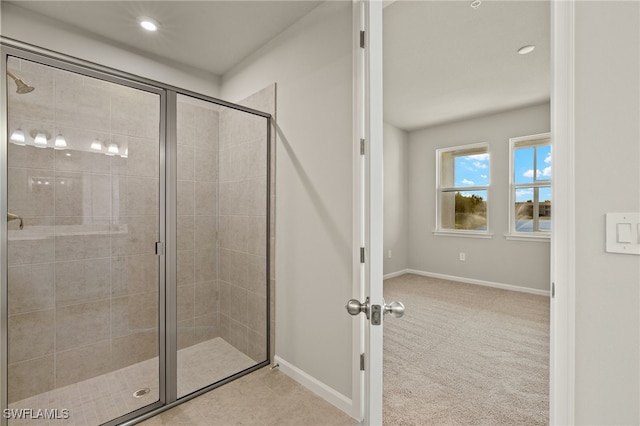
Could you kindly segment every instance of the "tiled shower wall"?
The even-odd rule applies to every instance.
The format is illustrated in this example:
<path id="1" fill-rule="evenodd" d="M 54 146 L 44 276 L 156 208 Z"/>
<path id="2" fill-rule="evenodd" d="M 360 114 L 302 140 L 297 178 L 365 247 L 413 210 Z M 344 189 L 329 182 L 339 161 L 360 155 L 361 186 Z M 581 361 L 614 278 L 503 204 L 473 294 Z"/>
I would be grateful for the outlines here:
<path id="1" fill-rule="evenodd" d="M 220 113 L 220 161 L 219 165 L 220 197 L 220 333 L 223 338 L 256 361 L 261 361 L 268 357 L 273 360 L 274 324 L 267 317 L 265 284 L 267 279 L 267 227 L 275 223 L 274 206 L 272 202 L 271 224 L 267 224 L 267 133 L 266 120 L 262 117 L 251 115 L 224 107 Z M 239 103 L 275 115 L 275 83 Z M 271 326 L 271 348 L 266 347 L 266 326 Z M 275 292 L 271 292 L 271 316 L 274 312 Z M 275 158 L 272 154 L 272 172 L 275 172 Z M 272 226 L 271 237 L 276 237 Z M 272 180 L 272 189 L 276 186 Z"/>
<path id="2" fill-rule="evenodd" d="M 48 149 L 9 144 L 8 210 L 23 217 L 26 229 L 19 231 L 17 220 L 8 223 L 9 395 L 10 402 L 96 376 L 157 356 L 158 340 L 158 259 L 154 251 L 158 236 L 159 148 L 159 98 L 152 94 L 36 64 L 12 59 L 7 67 L 37 88 L 25 96 L 9 92 L 9 133 L 16 129 L 43 131 L 50 136 Z M 274 195 L 275 158 L 272 153 L 271 254 L 271 320 L 266 319 L 266 119 L 226 108 L 205 108 L 184 102 L 178 106 L 178 342 L 180 349 L 219 336 L 259 362 L 266 358 L 266 326 L 271 325 L 271 356 L 273 360 L 275 284 L 273 267 L 275 210 Z M 275 84 L 243 101 L 246 106 L 275 114 Z M 128 149 L 127 158 L 92 152 L 87 146 L 97 137 L 106 148 L 111 142 Z M 52 141 L 59 132 L 69 142 L 68 150 L 53 150 Z"/>
<path id="3" fill-rule="evenodd" d="M 154 242 L 158 240 L 158 194 L 159 96 L 25 61 L 10 59 L 8 68 L 36 87 L 35 91 L 22 95 L 9 91 L 9 133 L 19 127 L 28 135 L 32 129 L 49 134 L 49 147 L 45 149 L 9 144 L 8 210 L 23 217 L 26 227 L 19 231 L 17 221 L 9 222 L 8 249 L 8 377 L 10 402 L 121 368 L 157 355 L 158 259 L 154 252 Z M 89 145 L 96 137 L 105 145 L 117 143 L 121 154 L 128 148 L 128 158 L 90 151 Z M 69 146 L 66 150 L 52 150 L 52 140 L 59 133 L 65 137 Z"/>
<path id="4" fill-rule="evenodd" d="M 217 267 L 217 180 L 219 117 L 218 107 L 213 104 L 203 106 L 188 102 L 186 97 L 180 95 L 177 107 L 177 197 L 177 285 L 178 348 L 181 349 L 219 336 L 219 321 Z"/>

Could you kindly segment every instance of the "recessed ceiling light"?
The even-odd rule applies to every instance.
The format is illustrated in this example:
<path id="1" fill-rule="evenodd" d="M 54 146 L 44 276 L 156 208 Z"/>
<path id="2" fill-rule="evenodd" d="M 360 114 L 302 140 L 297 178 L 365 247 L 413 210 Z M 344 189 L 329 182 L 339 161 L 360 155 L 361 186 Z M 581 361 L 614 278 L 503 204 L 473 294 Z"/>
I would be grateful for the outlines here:
<path id="1" fill-rule="evenodd" d="M 517 52 L 522 55 L 524 55 L 532 52 L 535 48 L 535 46 L 533 45 L 527 45 L 520 48 L 519 48 Z"/>
<path id="2" fill-rule="evenodd" d="M 474 9 L 478 9 L 482 3 L 482 1 L 480 0 L 475 0 L 470 3 L 470 7 L 472 7 Z"/>
<path id="3" fill-rule="evenodd" d="M 157 30 L 159 26 L 158 22 L 150 18 L 146 17 L 140 17 L 139 19 L 139 23 L 142 28 L 148 31 L 153 32 L 157 31 Z"/>

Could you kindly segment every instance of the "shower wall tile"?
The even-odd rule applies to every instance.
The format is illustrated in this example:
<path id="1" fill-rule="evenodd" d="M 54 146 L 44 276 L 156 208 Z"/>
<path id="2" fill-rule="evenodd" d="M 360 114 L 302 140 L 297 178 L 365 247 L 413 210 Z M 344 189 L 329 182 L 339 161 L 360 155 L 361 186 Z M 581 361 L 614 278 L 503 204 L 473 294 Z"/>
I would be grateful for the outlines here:
<path id="1" fill-rule="evenodd" d="M 194 146 L 190 145 L 183 145 L 179 144 L 177 147 L 177 176 L 178 180 L 187 180 L 194 181 L 195 157 L 195 150 Z"/>
<path id="2" fill-rule="evenodd" d="M 113 85 L 111 89 L 111 124 L 110 131 L 114 134 L 157 140 L 159 136 L 159 95 L 152 94 L 122 86 L 117 85 Z"/>
<path id="3" fill-rule="evenodd" d="M 267 360 L 267 350 L 266 341 L 267 343 L 266 335 L 258 333 L 250 329 L 249 329 L 247 333 L 247 355 L 251 358 L 256 362 L 261 362 Z"/>
<path id="4" fill-rule="evenodd" d="M 268 321 L 266 316 L 267 312 L 267 307 L 266 294 L 258 294 L 251 292 L 247 292 L 247 303 L 246 308 L 248 313 L 247 316 L 247 322 L 246 324 L 249 329 L 262 334 L 262 335 L 266 335 L 266 330 Z"/>
<path id="5" fill-rule="evenodd" d="M 122 175 L 146 177 L 158 177 L 159 165 L 158 156 L 159 150 L 158 141 L 154 139 L 147 139 L 129 136 L 116 135 L 112 135 L 111 142 L 115 143 L 118 147 L 120 155 L 111 157 L 111 161 L 113 174 Z M 121 157 L 126 151 L 127 157 Z M 153 158 L 156 161 L 148 161 Z"/>
<path id="6" fill-rule="evenodd" d="M 218 279 L 222 281 L 229 281 L 230 273 L 231 251 L 227 249 L 221 248 L 219 250 L 220 254 L 219 259 L 219 266 Z"/>
<path id="7" fill-rule="evenodd" d="M 195 183 L 192 181 L 177 181 L 177 215 L 194 215 L 194 207 Z"/>
<path id="8" fill-rule="evenodd" d="M 178 349 L 183 349 L 187 347 L 191 346 L 195 344 L 195 340 L 194 317 L 186 320 L 177 322 L 177 343 Z"/>
<path id="9" fill-rule="evenodd" d="M 8 366 L 8 402 L 10 403 L 18 401 L 34 395 L 49 391 L 55 387 L 55 378 L 54 355 L 48 355 L 43 357 L 31 359 L 27 361 L 16 363 L 10 363 Z"/>
<path id="10" fill-rule="evenodd" d="M 149 216 L 133 216 L 120 218 L 120 224 L 111 226 L 111 248 L 113 256 L 123 256 L 137 254 L 148 254 L 155 253 L 155 244 L 158 240 L 158 216 Z"/>
<path id="11" fill-rule="evenodd" d="M 236 286 L 231 284 L 230 288 L 229 311 L 229 317 L 234 320 L 243 325 L 247 325 L 248 312 L 247 311 L 247 290 Z"/>
<path id="12" fill-rule="evenodd" d="M 248 274 L 248 255 L 243 252 L 231 251 L 229 255 L 230 260 L 229 263 L 229 283 L 234 285 L 238 287 L 246 288 L 249 279 Z"/>
<path id="13" fill-rule="evenodd" d="M 70 84 L 64 80 L 58 80 L 55 85 L 55 113 L 56 125 L 106 132 L 110 131 L 110 113 L 111 101 L 108 87 L 104 87 Z"/>
<path id="14" fill-rule="evenodd" d="M 194 342 L 195 344 L 212 339 L 219 336 L 219 326 L 218 313 L 214 311 L 194 318 Z"/>
<path id="15" fill-rule="evenodd" d="M 206 282 L 200 282 L 195 285 L 195 295 L 194 316 L 200 316 L 213 313 L 217 314 L 217 309 L 212 310 L 212 307 L 218 307 L 218 283 L 215 281 L 210 281 Z"/>
<path id="16" fill-rule="evenodd" d="M 236 321 L 232 318 L 229 318 L 229 338 L 228 342 L 234 346 L 239 350 L 246 354 L 248 346 L 248 330 L 246 326 Z"/>
<path id="17" fill-rule="evenodd" d="M 267 261 L 266 256 L 247 255 L 247 279 L 245 287 L 250 291 L 259 294 L 265 294 L 267 278 L 266 273 L 267 268 L 266 261 Z"/>
<path id="18" fill-rule="evenodd" d="M 64 262 L 57 262 L 55 269 L 55 281 L 56 303 L 58 307 L 106 299 L 110 298 L 111 270 L 111 259 L 107 257 L 105 258 Z"/>
<path id="19" fill-rule="evenodd" d="M 182 215 L 177 217 L 177 250 L 195 250 L 195 216 Z"/>
<path id="20" fill-rule="evenodd" d="M 248 245 L 247 241 L 248 237 L 248 218 L 241 216 L 220 216 L 219 232 L 220 246 L 223 248 L 236 251 L 246 252 Z"/>
<path id="21" fill-rule="evenodd" d="M 111 329 L 112 337 L 119 337 L 142 332 L 155 329 L 158 323 L 158 308 L 159 300 L 157 292 L 145 292 L 112 299 L 111 310 Z"/>
<path id="22" fill-rule="evenodd" d="M 217 275 L 217 250 L 215 247 L 211 249 L 202 248 L 195 250 L 195 282 L 203 282 L 215 280 Z"/>
<path id="23" fill-rule="evenodd" d="M 151 330 L 112 339 L 112 370 L 117 370 L 136 363 L 158 356 L 159 341 L 158 341 L 157 330 Z"/>
<path id="24" fill-rule="evenodd" d="M 249 193 L 247 198 L 248 202 L 246 213 L 251 216 L 266 216 L 267 212 L 266 211 L 267 191 L 266 178 L 257 178 L 249 180 Z"/>
<path id="25" fill-rule="evenodd" d="M 181 145 L 195 146 L 196 119 L 196 113 L 197 107 L 188 103 L 182 102 L 178 102 L 177 111 L 177 143 Z"/>
<path id="26" fill-rule="evenodd" d="M 54 216 L 54 186 L 53 184 L 54 174 L 53 170 L 39 169 L 25 169 L 9 167 L 8 182 L 8 205 L 11 212 L 19 212 L 21 217 L 50 216 Z"/>
<path id="27" fill-rule="evenodd" d="M 13 344 L 8 345 L 8 362 L 13 363 L 39 357 L 50 354 L 54 352 L 54 309 L 10 316 L 8 317 L 8 338 Z"/>
<path id="28" fill-rule="evenodd" d="M 8 303 L 8 314 L 12 315 L 54 308 L 54 263 L 45 263 L 43 264 L 29 264 L 22 266 L 13 266 L 8 268 L 8 300 L 12 303 Z"/>
<path id="29" fill-rule="evenodd" d="M 217 159 L 218 156 L 216 151 L 196 147 L 195 151 L 194 176 L 195 180 L 202 182 L 213 182 L 217 181 L 218 168 Z"/>
<path id="30" fill-rule="evenodd" d="M 146 178 L 129 176 L 127 179 L 127 211 L 129 215 L 150 215 L 157 214 L 159 207 L 158 197 L 159 187 L 159 183 L 157 179 L 153 178 Z"/>
<path id="31" fill-rule="evenodd" d="M 91 258 L 106 257 L 111 255 L 110 240 L 111 242 L 110 227 L 109 223 L 104 225 L 98 225 L 82 227 L 83 226 L 70 226 L 68 232 L 75 232 L 67 235 L 55 235 L 55 241 L 56 259 L 62 261 Z M 55 232 L 65 232 L 58 225 Z"/>
<path id="32" fill-rule="evenodd" d="M 111 216 L 111 176 L 104 174 L 94 174 L 76 173 L 61 171 L 57 171 L 55 175 L 55 216 L 77 216 L 94 217 L 96 216 L 107 217 Z"/>
<path id="33" fill-rule="evenodd" d="M 219 112 L 206 108 L 197 108 L 194 112 L 195 130 L 194 134 L 195 140 L 195 147 L 210 150 L 216 152 L 219 148 L 219 127 L 220 117 Z"/>
<path id="34" fill-rule="evenodd" d="M 247 164 L 246 169 L 248 178 L 263 177 L 267 175 L 267 158 L 266 141 L 264 135 L 262 135 L 257 139 L 253 140 L 244 145 L 247 147 L 246 152 L 247 157 L 246 158 Z"/>
<path id="35" fill-rule="evenodd" d="M 105 300 L 101 301 L 63 307 L 59 307 L 56 312 L 56 351 L 61 351 L 98 342 L 110 338 L 110 300 Z"/>
<path id="36" fill-rule="evenodd" d="M 219 285 L 219 308 L 221 316 L 229 316 L 230 312 L 231 300 L 231 284 L 220 280 Z"/>
<path id="37" fill-rule="evenodd" d="M 48 149 L 41 149 L 30 146 L 18 146 L 12 143 L 7 144 L 8 154 L 8 158 L 10 158 L 10 166 L 16 168 L 41 169 L 54 170 L 54 150 Z M 9 128 L 9 134 L 20 127 L 25 133 L 25 137 L 29 133 L 30 129 L 37 128 L 47 131 L 51 134 L 53 133 L 53 125 L 43 125 L 33 122 L 18 121 L 9 116 L 8 124 Z"/>
<path id="38" fill-rule="evenodd" d="M 56 387 L 60 387 L 65 386 L 95 377 L 108 372 L 111 370 L 111 343 L 109 339 L 98 343 L 57 353 L 55 362 L 56 370 Z"/>
<path id="39" fill-rule="evenodd" d="M 192 284 L 195 282 L 195 269 L 195 251 L 190 250 L 186 251 L 177 251 L 177 285 L 182 286 Z"/>
<path id="40" fill-rule="evenodd" d="M 56 165 L 56 170 L 61 171 L 88 173 L 92 172 L 99 173 L 111 173 L 111 165 L 109 161 L 105 161 L 104 155 L 83 151 L 75 151 L 69 156 L 67 150 L 61 151 L 47 150 L 55 153 Z M 61 132 L 64 136 L 69 145 L 72 138 L 68 136 L 69 130 Z M 94 136 L 90 139 L 86 138 L 89 141 L 93 140 Z M 60 176 L 58 177 L 62 178 L 65 176 Z"/>
<path id="41" fill-rule="evenodd" d="M 266 221 L 266 217 L 262 216 L 252 217 L 248 218 L 248 231 L 247 244 L 248 242 L 247 252 L 250 254 L 265 256 L 267 251 L 266 230 L 267 226 Z"/>
<path id="42" fill-rule="evenodd" d="M 195 201 L 194 209 L 195 208 L 195 216 L 211 216 L 215 214 L 216 210 L 216 186 L 215 182 L 196 182 L 194 187 Z"/>
<path id="43" fill-rule="evenodd" d="M 48 227 L 39 232 L 33 232 L 26 238 L 22 240 L 24 234 L 13 235 L 13 233 L 25 231 L 10 231 L 8 245 L 8 266 L 53 262 L 55 259 L 55 244 L 52 228 Z"/>
<path id="44" fill-rule="evenodd" d="M 74 149 L 72 153 L 67 150 L 52 150 L 46 149 L 55 154 L 55 164 L 56 170 L 61 171 L 108 174 L 111 174 L 111 162 L 102 154 Z M 88 147 L 93 140 L 97 138 L 104 142 L 108 141 L 108 134 L 104 133 L 98 133 L 80 129 L 64 128 L 58 128 L 58 132 L 63 135 L 69 147 L 76 146 L 83 146 Z"/>
<path id="45" fill-rule="evenodd" d="M 118 257 L 112 257 L 111 262 L 111 297 L 113 298 L 137 293 L 158 291 L 158 281 L 159 259 L 155 254 L 147 254 L 143 255 L 138 255 Z"/>
<path id="46" fill-rule="evenodd" d="M 186 320 L 190 318 L 194 318 L 195 296 L 195 284 L 183 286 L 178 287 L 177 292 L 177 317 L 178 321 L 182 321 Z"/>

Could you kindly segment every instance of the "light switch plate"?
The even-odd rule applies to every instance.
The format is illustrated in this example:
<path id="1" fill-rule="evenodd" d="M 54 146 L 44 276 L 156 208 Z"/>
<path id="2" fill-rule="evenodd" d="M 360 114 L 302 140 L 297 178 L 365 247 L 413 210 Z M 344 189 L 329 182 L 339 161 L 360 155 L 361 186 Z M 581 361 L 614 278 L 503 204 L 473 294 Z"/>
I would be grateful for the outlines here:
<path id="1" fill-rule="evenodd" d="M 633 254 L 640 255 L 640 213 L 632 212 L 634 213 L 606 213 L 606 251 L 612 253 Z M 633 231 L 638 230 L 638 232 Z"/>

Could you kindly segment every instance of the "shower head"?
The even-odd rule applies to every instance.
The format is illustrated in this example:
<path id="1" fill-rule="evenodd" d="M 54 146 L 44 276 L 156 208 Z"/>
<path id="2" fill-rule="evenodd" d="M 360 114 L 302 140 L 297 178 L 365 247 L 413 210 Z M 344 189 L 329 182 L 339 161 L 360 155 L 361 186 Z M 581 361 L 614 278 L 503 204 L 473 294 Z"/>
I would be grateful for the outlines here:
<path id="1" fill-rule="evenodd" d="M 16 75 L 9 71 L 7 71 L 7 75 L 14 80 L 15 83 L 17 87 L 16 92 L 16 93 L 20 94 L 24 94 L 32 92 L 32 91 L 36 89 L 32 86 L 30 86 L 24 82 L 21 78 L 17 77 Z"/>

